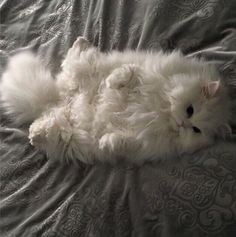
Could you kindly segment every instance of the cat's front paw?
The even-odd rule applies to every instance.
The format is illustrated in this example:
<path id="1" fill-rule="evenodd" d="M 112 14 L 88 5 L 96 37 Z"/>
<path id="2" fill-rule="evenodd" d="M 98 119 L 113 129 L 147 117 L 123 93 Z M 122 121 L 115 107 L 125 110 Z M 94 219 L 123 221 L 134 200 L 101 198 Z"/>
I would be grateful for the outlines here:
<path id="1" fill-rule="evenodd" d="M 40 120 L 37 120 L 30 126 L 29 131 L 29 136 L 30 144 L 36 147 L 42 147 L 44 143 L 45 144 L 48 131 L 48 127 L 47 122 L 48 121 L 44 120 L 38 119 Z"/>
<path id="2" fill-rule="evenodd" d="M 138 83 L 139 82 L 138 77 L 139 71 L 139 67 L 133 64 L 128 64 L 116 69 L 107 77 L 106 82 L 106 87 L 109 88 L 114 89 L 129 88 L 134 88 Z"/>

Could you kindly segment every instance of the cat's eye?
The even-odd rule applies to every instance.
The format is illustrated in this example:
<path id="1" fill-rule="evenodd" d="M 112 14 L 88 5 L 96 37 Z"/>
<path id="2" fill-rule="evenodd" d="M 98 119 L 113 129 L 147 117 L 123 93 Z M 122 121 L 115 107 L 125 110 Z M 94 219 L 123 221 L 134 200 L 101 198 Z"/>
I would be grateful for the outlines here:
<path id="1" fill-rule="evenodd" d="M 201 130 L 198 128 L 194 126 L 192 127 L 193 131 L 193 132 L 197 133 L 201 133 Z"/>
<path id="2" fill-rule="evenodd" d="M 186 112 L 189 119 L 193 114 L 194 112 L 194 110 L 192 105 L 189 105 L 186 110 Z"/>

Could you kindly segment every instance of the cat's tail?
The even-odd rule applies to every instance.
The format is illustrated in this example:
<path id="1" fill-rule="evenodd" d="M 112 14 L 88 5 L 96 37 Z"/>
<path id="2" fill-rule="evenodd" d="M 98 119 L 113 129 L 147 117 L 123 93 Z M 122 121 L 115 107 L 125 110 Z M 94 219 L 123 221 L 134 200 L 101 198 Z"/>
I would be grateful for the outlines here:
<path id="1" fill-rule="evenodd" d="M 50 71 L 45 68 L 39 58 L 31 53 L 21 53 L 12 57 L 9 62 L 7 69 L 2 78 L 0 82 L 0 104 L 5 112 L 15 125 L 21 125 L 26 123 L 30 123 L 40 116 L 41 113 L 46 110 L 49 105 L 57 102 L 59 98 L 59 94 L 57 89 L 55 80 L 52 77 Z"/>

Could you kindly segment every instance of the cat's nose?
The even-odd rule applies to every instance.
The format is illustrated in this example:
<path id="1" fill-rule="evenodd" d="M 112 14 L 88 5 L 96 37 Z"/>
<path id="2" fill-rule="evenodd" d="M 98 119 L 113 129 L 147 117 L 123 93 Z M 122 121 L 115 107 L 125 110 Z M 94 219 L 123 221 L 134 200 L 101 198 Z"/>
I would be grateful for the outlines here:
<path id="1" fill-rule="evenodd" d="M 182 127 L 183 125 L 183 121 L 177 121 L 176 119 L 176 125 L 177 123 L 178 127 Z"/>
<path id="2" fill-rule="evenodd" d="M 181 121 L 179 125 L 178 123 L 179 127 L 187 128 L 191 127 L 191 125 L 183 121 Z"/>
<path id="3" fill-rule="evenodd" d="M 179 127 L 184 127 L 185 128 L 186 127 L 184 122 L 182 120 L 181 123 L 180 122 Z"/>

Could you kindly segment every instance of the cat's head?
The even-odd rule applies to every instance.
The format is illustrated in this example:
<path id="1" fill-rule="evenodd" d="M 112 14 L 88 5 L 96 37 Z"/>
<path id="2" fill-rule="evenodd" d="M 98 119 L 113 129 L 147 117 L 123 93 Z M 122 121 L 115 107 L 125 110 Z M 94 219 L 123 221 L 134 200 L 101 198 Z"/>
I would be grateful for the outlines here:
<path id="1" fill-rule="evenodd" d="M 230 104 L 226 89 L 219 80 L 205 79 L 207 78 L 200 78 L 207 75 L 188 75 L 181 74 L 173 76 L 175 84 L 170 92 L 171 114 L 171 118 L 172 126 L 179 136 L 180 145 L 183 151 L 191 152 L 206 146 L 212 144 L 216 137 L 222 137 L 224 138 L 231 134 L 231 130 L 228 123 L 230 116 Z"/>

